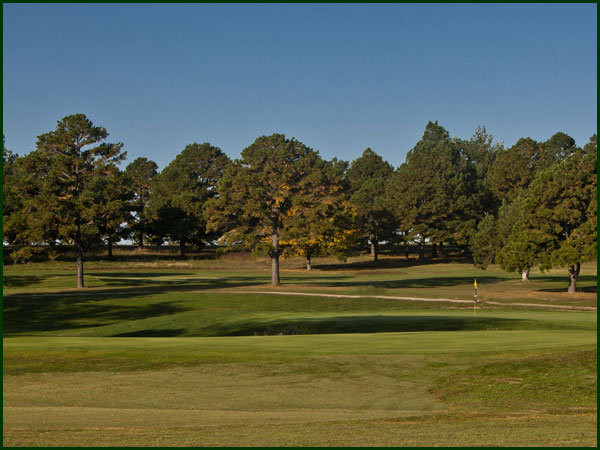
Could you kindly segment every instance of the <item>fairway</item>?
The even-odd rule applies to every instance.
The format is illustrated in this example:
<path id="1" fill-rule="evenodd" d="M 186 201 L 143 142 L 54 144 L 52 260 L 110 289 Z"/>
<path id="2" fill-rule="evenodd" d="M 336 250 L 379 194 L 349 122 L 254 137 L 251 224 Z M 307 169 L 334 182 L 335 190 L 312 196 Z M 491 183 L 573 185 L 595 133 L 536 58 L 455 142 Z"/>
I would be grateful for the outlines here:
<path id="1" fill-rule="evenodd" d="M 89 270 L 87 277 L 97 282 L 84 292 L 69 289 L 73 274 L 65 271 L 4 271 L 4 446 L 239 446 L 541 446 L 596 446 L 596 311 L 511 306 L 501 294 L 513 288 L 523 299 L 568 307 L 590 307 L 592 303 L 585 293 L 575 299 L 553 292 L 547 298 L 542 294 L 561 282 L 552 275 L 533 281 L 526 291 L 492 272 L 478 273 L 486 298 L 503 306 L 481 304 L 475 311 L 471 305 L 442 300 L 468 300 L 472 270 L 460 265 L 445 264 L 430 268 L 339 273 L 290 271 L 281 294 L 261 294 L 261 290 L 270 291 L 263 271 L 235 269 Z M 440 301 L 389 300 L 386 296 L 416 296 Z M 441 287 L 434 286 L 427 271 L 439 273 Z"/>

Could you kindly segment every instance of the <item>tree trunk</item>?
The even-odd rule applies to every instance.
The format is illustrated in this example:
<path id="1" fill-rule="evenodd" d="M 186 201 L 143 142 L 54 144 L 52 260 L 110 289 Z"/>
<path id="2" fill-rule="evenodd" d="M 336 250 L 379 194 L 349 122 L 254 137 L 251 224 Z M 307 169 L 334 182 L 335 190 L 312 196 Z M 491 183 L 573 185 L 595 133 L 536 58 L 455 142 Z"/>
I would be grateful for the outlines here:
<path id="1" fill-rule="evenodd" d="M 438 254 L 437 249 L 437 245 L 438 244 L 434 243 L 432 245 L 432 258 L 437 258 Z"/>
<path id="2" fill-rule="evenodd" d="M 84 281 L 84 276 L 83 257 L 83 253 L 80 248 L 78 248 L 77 253 L 77 288 L 85 288 Z"/>
<path id="3" fill-rule="evenodd" d="M 570 265 L 568 268 L 569 278 L 569 282 L 568 293 L 576 293 L 576 284 L 580 271 L 580 263 L 578 263 L 574 266 L 575 265 Z"/>
<path id="4" fill-rule="evenodd" d="M 185 259 L 186 255 L 186 244 L 185 240 L 180 240 L 180 255 L 182 259 Z"/>
<path id="5" fill-rule="evenodd" d="M 82 249 L 78 246 L 77 253 L 77 288 L 85 288 L 84 281 L 84 274 L 83 257 L 83 253 Z"/>
<path id="6" fill-rule="evenodd" d="M 312 267 L 311 266 L 311 257 L 312 256 L 308 255 L 306 257 L 306 270 L 309 271 L 310 271 Z"/>
<path id="7" fill-rule="evenodd" d="M 138 248 L 143 249 L 144 245 L 144 233 L 140 231 L 139 236 Z"/>
<path id="8" fill-rule="evenodd" d="M 75 244 L 76 250 L 77 272 L 77 288 L 82 289 L 80 288 L 85 288 L 84 281 L 83 251 L 83 247 L 81 237 L 81 233 L 80 226 L 78 223 L 77 226 Z"/>
<path id="9" fill-rule="evenodd" d="M 113 255 L 113 245 L 112 241 L 109 240 L 107 243 L 108 257 L 110 259 L 112 259 Z"/>
<path id="10" fill-rule="evenodd" d="M 423 241 L 422 240 L 419 244 L 419 255 L 418 259 L 420 262 L 424 261 L 425 257 L 424 255 L 425 253 L 425 245 Z"/>
<path id="11" fill-rule="evenodd" d="M 441 257 L 444 257 L 445 256 L 444 251 L 443 242 L 440 242 L 439 247 L 439 253 Z"/>
<path id="12" fill-rule="evenodd" d="M 372 237 L 371 240 L 371 254 L 373 257 L 374 264 L 378 262 L 378 242 L 377 237 Z"/>
<path id="13" fill-rule="evenodd" d="M 529 274 L 530 268 L 526 268 L 522 270 L 522 282 L 529 282 Z"/>
<path id="14" fill-rule="evenodd" d="M 276 233 L 272 235 L 272 243 L 273 249 L 271 253 L 272 271 L 272 280 L 271 282 L 272 286 L 280 286 L 279 262 L 280 253 L 278 243 L 279 245 L 279 235 L 280 234 Z"/>

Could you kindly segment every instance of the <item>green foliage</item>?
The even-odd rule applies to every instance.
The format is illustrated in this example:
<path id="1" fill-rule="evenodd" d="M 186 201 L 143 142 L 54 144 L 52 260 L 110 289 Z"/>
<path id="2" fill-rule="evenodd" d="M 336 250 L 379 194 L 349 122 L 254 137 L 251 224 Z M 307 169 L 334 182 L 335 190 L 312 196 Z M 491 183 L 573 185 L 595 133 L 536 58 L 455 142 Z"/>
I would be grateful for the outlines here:
<path id="1" fill-rule="evenodd" d="M 487 182 L 498 199 L 511 201 L 515 199 L 521 191 L 526 189 L 533 180 L 537 172 L 545 169 L 558 162 L 562 161 L 577 150 L 574 139 L 564 133 L 560 132 L 552 136 L 547 142 L 539 143 L 530 138 L 520 138 L 511 148 L 499 152 L 488 174 Z"/>
<path id="2" fill-rule="evenodd" d="M 83 286 L 82 260 L 83 252 L 99 242 L 102 225 L 99 220 L 108 212 L 97 204 L 99 194 L 95 191 L 99 186 L 97 182 L 115 171 L 117 166 L 125 157 L 125 153 L 121 151 L 122 143 L 113 144 L 104 142 L 108 135 L 104 128 L 96 126 L 83 114 L 74 114 L 59 120 L 55 130 L 38 136 L 36 149 L 25 157 L 20 159 L 15 170 L 14 184 L 19 193 L 20 201 L 20 212 L 16 221 L 9 224 L 16 234 L 15 239 L 27 244 L 46 242 L 52 246 L 58 242 L 74 245 L 78 255 L 79 287 Z M 105 205 L 111 202 L 108 198 Z"/>
<path id="3" fill-rule="evenodd" d="M 562 132 L 558 132 L 552 136 L 549 140 L 542 144 L 542 156 L 543 160 L 542 167 L 548 167 L 556 162 L 563 161 L 577 150 L 574 139 L 570 136 Z"/>
<path id="4" fill-rule="evenodd" d="M 289 224 L 286 239 L 281 241 L 285 254 L 292 254 L 307 257 L 307 268 L 310 268 L 310 261 L 313 256 L 322 255 L 329 255 L 344 259 L 351 247 L 355 243 L 357 232 L 353 227 L 353 211 L 348 192 L 348 181 L 344 174 L 347 167 L 347 162 L 334 160 L 329 162 L 319 158 L 313 160 L 314 165 L 303 180 L 294 203 L 299 205 L 291 209 L 289 213 Z"/>
<path id="5" fill-rule="evenodd" d="M 19 190 L 18 184 L 16 180 L 17 163 L 19 159 L 18 155 L 5 147 L 5 138 L 3 135 L 3 240 L 8 243 L 12 244 L 16 243 L 17 237 L 22 226 L 20 220 L 15 217 L 22 211 L 23 207 Z"/>
<path id="6" fill-rule="evenodd" d="M 463 153 L 464 152 L 466 159 L 474 165 L 478 180 L 484 181 L 487 174 L 494 162 L 497 155 L 503 148 L 503 144 L 493 143 L 493 137 L 487 131 L 486 126 L 478 126 L 470 140 L 460 142 Z"/>
<path id="7" fill-rule="evenodd" d="M 590 229 L 595 226 L 595 192 L 591 194 L 591 185 L 595 186 L 595 175 L 591 178 L 591 172 L 582 168 L 577 169 L 572 167 L 584 154 L 595 154 L 593 137 L 586 152 L 576 148 L 574 139 L 564 133 L 556 133 L 546 142 L 538 143 L 529 138 L 520 139 L 514 146 L 505 151 L 500 151 L 488 174 L 487 182 L 502 203 L 496 217 L 488 216 L 481 223 L 471 243 L 476 265 L 483 268 L 495 259 L 506 271 L 527 271 L 537 263 L 543 268 L 555 267 L 558 261 L 572 261 L 576 264 L 584 261 L 578 256 L 590 251 L 595 252 L 595 245 L 584 244 L 586 251 L 576 250 L 574 246 L 565 242 L 561 245 L 548 243 L 554 239 L 548 237 L 552 233 L 559 234 L 579 221 L 584 214 L 591 220 L 578 233 L 588 236 L 596 236 Z M 577 170 L 585 179 L 577 180 L 573 179 Z M 581 205 L 589 205 L 592 209 L 582 212 Z M 556 253 L 551 247 L 563 247 Z M 589 182 L 587 189 L 580 186 Z M 554 221 L 551 226 L 547 220 Z"/>
<path id="8" fill-rule="evenodd" d="M 591 138 L 590 136 L 590 141 L 585 145 L 583 149 L 584 153 L 597 155 L 597 137 L 595 133 Z"/>
<path id="9" fill-rule="evenodd" d="M 569 292 L 575 292 L 577 279 L 581 263 L 592 260 L 596 257 L 597 221 L 597 156 L 595 152 L 578 150 L 563 161 L 555 164 L 538 173 L 521 200 L 513 202 L 519 209 L 518 218 L 513 220 L 512 230 L 497 256 L 497 260 L 505 270 L 522 270 L 538 264 L 541 270 L 547 270 L 554 267 L 569 266 L 570 283 Z"/>
<path id="10" fill-rule="evenodd" d="M 213 239 L 213 235 L 207 232 L 206 225 L 203 215 L 204 205 L 210 199 L 216 196 L 216 183 L 230 159 L 218 148 L 207 143 L 201 144 L 194 143 L 185 147 L 183 151 L 158 175 L 154 178 L 151 184 L 151 194 L 148 207 L 148 215 L 151 219 L 148 227 L 151 239 L 158 243 L 166 239 L 180 242 L 183 257 L 186 243 L 192 243 L 198 247 L 202 246 L 206 240 Z"/>
<path id="11" fill-rule="evenodd" d="M 367 148 L 360 157 L 352 162 L 347 172 L 347 176 L 349 180 L 351 196 L 350 201 L 353 207 L 355 223 L 354 227 L 361 233 L 361 237 L 371 242 L 374 258 L 377 260 L 379 242 L 391 238 L 397 225 L 395 218 L 390 208 L 389 201 L 386 194 L 386 186 L 393 172 L 392 166 L 369 148 Z"/>
<path id="12" fill-rule="evenodd" d="M 282 133 L 257 138 L 254 143 L 243 150 L 240 159 L 235 161 L 226 168 L 218 184 L 219 196 L 207 204 L 206 216 L 211 230 L 225 232 L 221 239 L 229 245 L 241 240 L 247 248 L 257 249 L 263 247 L 273 259 L 273 284 L 279 284 L 277 261 L 280 255 L 285 241 L 295 238 L 293 226 L 306 227 L 301 221 L 304 214 L 317 220 L 325 216 L 335 207 L 332 203 L 333 198 L 329 190 L 333 180 L 328 177 L 326 168 L 327 164 L 322 161 L 318 153 L 295 139 L 286 139 Z M 330 170 L 339 172 L 341 166 L 333 162 Z"/>
<path id="13" fill-rule="evenodd" d="M 496 262 L 505 270 L 522 272 L 528 270 L 535 265 L 536 259 L 535 247 L 521 239 L 519 235 L 522 219 L 523 210 L 520 199 L 516 200 L 510 203 L 504 200 L 497 213 L 497 217 L 491 214 L 487 214 L 478 226 L 478 230 L 473 236 L 470 242 L 470 247 L 473 253 L 475 266 L 484 269 L 491 263 Z"/>
<path id="14" fill-rule="evenodd" d="M 474 260 L 474 265 L 479 268 L 484 269 L 490 264 L 494 262 L 497 252 L 503 247 L 497 233 L 497 221 L 493 214 L 488 213 L 478 225 L 477 231 L 472 237 L 470 243 L 470 247 Z"/>
<path id="15" fill-rule="evenodd" d="M 499 152 L 495 161 L 488 174 L 488 182 L 495 195 L 501 200 L 505 199 L 511 201 L 515 199 L 520 192 L 528 187 L 534 177 L 537 164 L 538 156 L 540 152 L 540 144 L 530 138 L 520 138 L 511 148 Z"/>
<path id="16" fill-rule="evenodd" d="M 381 156 L 377 154 L 370 148 L 366 148 L 361 156 L 352 162 L 352 163 L 347 171 L 347 175 L 353 191 L 359 189 L 362 185 L 365 182 L 372 179 L 379 179 L 384 180 L 392 174 L 393 168 L 389 163 L 383 160 Z"/>
<path id="17" fill-rule="evenodd" d="M 126 167 L 124 173 L 125 181 L 131 190 L 133 195 L 130 201 L 130 207 L 133 213 L 129 221 L 128 225 L 130 233 L 136 240 L 139 246 L 143 247 L 144 241 L 144 237 L 148 231 L 149 221 L 147 215 L 147 209 L 150 198 L 152 181 L 158 172 L 158 167 L 156 163 L 144 157 L 137 158 Z"/>
<path id="18" fill-rule="evenodd" d="M 505 270 L 512 272 L 516 271 L 521 272 L 526 271 L 535 265 L 537 261 L 537 248 L 536 243 L 526 239 L 518 233 L 516 233 L 512 240 L 508 241 L 496 256 L 496 262 Z"/>
<path id="19" fill-rule="evenodd" d="M 124 175 L 116 166 L 107 167 L 103 173 L 99 173 L 90 180 L 89 187 L 82 195 L 87 196 L 92 209 L 93 220 L 98 229 L 99 236 L 109 247 L 109 256 L 112 256 L 112 245 L 129 234 L 125 224 L 132 221 L 132 209 L 130 203 L 133 197 L 133 192 Z"/>
<path id="20" fill-rule="evenodd" d="M 570 156 L 562 162 L 540 172 L 530 187 L 524 203 L 523 228 L 523 236 L 530 242 L 536 245 L 541 269 L 576 264 L 591 260 L 596 257 L 597 197 L 597 154 L 579 152 Z"/>
<path id="21" fill-rule="evenodd" d="M 417 238 L 422 242 L 427 238 L 434 242 L 450 241 L 464 246 L 474 232 L 478 215 L 481 209 L 479 202 L 474 195 L 477 184 L 475 167 L 466 157 L 458 142 L 451 140 L 447 131 L 435 122 L 428 122 L 423 138 L 407 154 L 406 161 L 397 170 L 390 184 L 389 195 L 400 224 L 400 229 L 408 232 L 408 236 L 413 239 Z"/>
<path id="22" fill-rule="evenodd" d="M 495 160 L 499 152 L 503 150 L 503 144 L 493 143 L 493 137 L 488 134 L 485 127 L 478 126 L 470 140 L 467 141 L 457 140 L 456 141 L 467 163 L 474 167 L 474 173 L 476 180 L 473 186 L 473 192 L 471 193 L 473 205 L 479 208 L 481 213 L 496 211 L 495 210 L 497 206 L 496 200 L 488 182 L 487 175 Z M 482 216 L 479 212 L 478 217 Z"/>

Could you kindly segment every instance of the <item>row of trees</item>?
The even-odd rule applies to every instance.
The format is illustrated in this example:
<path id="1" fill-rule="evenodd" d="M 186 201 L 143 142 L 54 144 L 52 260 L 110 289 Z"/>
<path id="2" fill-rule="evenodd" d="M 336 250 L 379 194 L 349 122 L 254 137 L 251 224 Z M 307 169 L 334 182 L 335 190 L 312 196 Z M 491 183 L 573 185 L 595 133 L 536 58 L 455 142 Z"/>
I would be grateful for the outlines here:
<path id="1" fill-rule="evenodd" d="M 79 287 L 83 287 L 83 256 L 87 249 L 104 243 L 109 249 L 122 238 L 131 237 L 142 247 L 147 240 L 160 244 L 167 241 L 179 243 L 183 257 L 188 245 L 200 246 L 218 239 L 223 244 L 268 252 L 272 261 L 272 284 L 279 285 L 279 257 L 288 252 L 306 257 L 308 270 L 313 256 L 325 253 L 342 257 L 355 245 L 370 245 L 372 256 L 377 262 L 380 242 L 419 243 L 419 258 L 423 260 L 425 242 L 431 243 L 434 256 L 444 251 L 444 244 L 450 243 L 472 253 L 479 268 L 496 261 L 507 270 L 520 270 L 526 280 L 530 267 L 568 266 L 571 281 L 568 292 L 573 292 L 581 263 L 596 256 L 596 136 L 582 149 L 565 133 L 557 133 L 544 143 L 525 138 L 506 150 L 480 127 L 468 141 L 455 138 L 436 122 L 429 122 L 420 141 L 408 152 L 405 162 L 395 169 L 369 148 L 351 164 L 335 159 L 328 161 L 298 140 L 279 134 L 259 137 L 234 161 L 210 143 L 187 145 L 160 174 L 155 162 L 139 157 L 120 171 L 119 166 L 126 156 L 121 143 L 106 143 L 108 133 L 80 113 L 60 119 L 55 130 L 39 136 L 35 150 L 19 158 L 4 147 L 4 242 L 20 246 L 15 256 L 25 259 L 40 248 L 58 249 L 63 244 L 76 248 Z"/>

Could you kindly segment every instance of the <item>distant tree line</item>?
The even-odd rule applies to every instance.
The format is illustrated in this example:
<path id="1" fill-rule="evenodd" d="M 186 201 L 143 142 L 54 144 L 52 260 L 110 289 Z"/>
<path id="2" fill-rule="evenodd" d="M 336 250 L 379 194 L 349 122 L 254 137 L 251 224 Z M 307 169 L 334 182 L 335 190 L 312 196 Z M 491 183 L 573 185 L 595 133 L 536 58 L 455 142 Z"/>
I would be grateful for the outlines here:
<path id="1" fill-rule="evenodd" d="M 368 246 L 376 263 L 381 242 L 392 242 L 399 245 L 418 244 L 418 258 L 423 261 L 425 244 L 431 244 L 432 256 L 443 255 L 446 243 L 471 253 L 478 268 L 495 262 L 508 271 L 519 271 L 527 282 L 530 268 L 566 267 L 570 278 L 568 292 L 575 292 L 581 264 L 596 257 L 596 222 L 597 149 L 596 135 L 581 149 L 570 136 L 560 132 L 541 143 L 524 137 L 507 149 L 493 140 L 484 127 L 478 127 L 469 141 L 453 137 L 437 122 L 429 122 L 420 141 L 407 153 L 405 162 L 395 169 L 368 147 L 355 161 L 324 160 L 317 151 L 299 141 L 280 134 L 259 137 L 234 160 L 209 143 L 187 145 L 160 173 L 155 162 L 142 157 L 119 169 L 126 156 L 121 143 L 107 143 L 108 131 L 94 124 L 82 113 L 59 119 L 55 130 L 38 136 L 35 150 L 22 157 L 3 147 L 3 242 L 17 247 L 12 257 L 24 261 L 43 249 L 57 252 L 66 246 L 75 250 L 78 270 L 77 287 L 84 287 L 83 262 L 86 251 L 103 244 L 111 257 L 113 244 L 127 237 L 139 245 L 177 242 L 183 258 L 188 246 L 200 247 L 216 241 L 231 248 L 251 249 L 271 256 L 273 285 L 279 285 L 279 258 L 287 253 L 306 257 L 308 270 L 315 255 L 333 255 L 343 258 L 354 246 Z"/>

